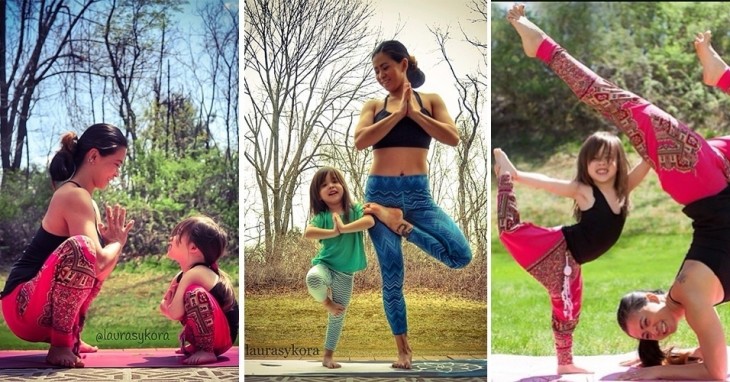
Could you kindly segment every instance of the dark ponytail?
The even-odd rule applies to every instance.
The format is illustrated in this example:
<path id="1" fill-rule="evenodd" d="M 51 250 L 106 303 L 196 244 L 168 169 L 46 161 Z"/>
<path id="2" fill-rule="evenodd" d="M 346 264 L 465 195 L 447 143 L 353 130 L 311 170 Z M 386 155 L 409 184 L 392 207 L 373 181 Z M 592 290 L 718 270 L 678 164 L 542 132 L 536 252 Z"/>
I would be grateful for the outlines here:
<path id="1" fill-rule="evenodd" d="M 662 365 L 667 358 L 667 354 L 672 350 L 666 352 L 661 349 L 658 341 L 653 340 L 639 339 L 638 354 L 640 361 L 641 359 L 642 366 L 646 367 Z"/>
<path id="2" fill-rule="evenodd" d="M 112 125 L 104 123 L 91 125 L 79 138 L 74 132 L 69 132 L 63 135 L 61 139 L 61 147 L 52 159 L 49 168 L 49 172 L 54 183 L 69 180 L 83 164 L 84 156 L 92 149 L 97 149 L 101 156 L 107 156 L 115 153 L 118 149 L 127 147 L 128 143 L 126 138 L 118 128 Z"/>
<path id="3" fill-rule="evenodd" d="M 408 66 L 406 72 L 407 79 L 410 83 L 412 88 L 417 88 L 424 84 L 425 80 L 425 73 L 419 69 L 415 57 L 410 55 L 405 47 L 401 42 L 394 40 L 389 40 L 383 42 L 378 45 L 372 54 L 371 58 L 380 53 L 386 54 L 389 57 L 395 61 L 400 63 L 404 59 L 408 60 Z"/>

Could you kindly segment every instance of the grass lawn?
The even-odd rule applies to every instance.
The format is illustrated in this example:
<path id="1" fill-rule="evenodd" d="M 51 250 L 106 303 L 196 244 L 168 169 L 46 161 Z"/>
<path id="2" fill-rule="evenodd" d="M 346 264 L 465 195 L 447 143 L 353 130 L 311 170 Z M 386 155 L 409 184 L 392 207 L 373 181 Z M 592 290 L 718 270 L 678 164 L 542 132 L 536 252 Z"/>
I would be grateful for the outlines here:
<path id="1" fill-rule="evenodd" d="M 106 349 L 115 348 L 167 348 L 179 346 L 177 337 L 181 329 L 179 322 L 169 320 L 160 313 L 158 307 L 171 279 L 179 270 L 177 264 L 166 258 L 151 256 L 141 260 L 134 260 L 118 265 L 112 274 L 106 281 L 100 293 L 90 307 L 82 337 L 87 343 Z M 48 344 L 27 342 L 19 339 L 10 331 L 2 318 L 0 310 L 0 350 L 48 349 Z M 238 265 L 233 263 L 223 263 L 220 267 L 227 271 L 234 284 L 234 288 L 238 290 Z M 3 270 L 0 274 L 0 285 L 5 285 L 8 270 Z"/>
<path id="2" fill-rule="evenodd" d="M 246 358 L 284 358 L 286 349 L 302 349 L 295 354 L 287 356 L 299 359 L 321 359 L 327 319 L 325 309 L 304 291 L 299 293 L 269 295 L 263 294 L 248 294 L 245 298 L 245 343 L 243 351 Z M 484 302 L 469 300 L 453 295 L 445 296 L 435 292 L 419 290 L 406 290 L 409 341 L 416 357 L 433 357 L 444 358 L 449 355 L 486 358 L 487 312 Z M 335 356 L 340 359 L 392 359 L 396 353 L 395 344 L 383 311 L 381 294 L 377 292 L 361 292 L 355 291 L 348 309 L 345 323 Z M 278 351 L 282 354 L 265 354 Z"/>
<path id="3" fill-rule="evenodd" d="M 622 236 L 617 244 L 599 259 L 583 266 L 584 293 L 581 319 L 574 336 L 574 351 L 575 355 L 619 354 L 636 350 L 637 342 L 622 332 L 616 321 L 616 311 L 621 296 L 633 290 L 662 289 L 666 291 L 670 286 L 683 260 L 691 239 L 690 219 L 681 213 L 681 207 L 667 197 L 660 188 L 653 171 L 631 197 L 634 206 L 629 216 Z M 495 214 L 493 213 L 491 268 L 491 341 L 492 353 L 499 354 L 554 355 L 551 327 L 551 310 L 547 293 L 530 275 L 517 265 L 498 240 Z M 570 212 L 571 202 L 519 184 L 516 189 L 517 200 L 522 219 L 546 226 L 559 225 L 571 222 Z M 518 163 L 518 168 L 570 179 L 574 168 L 574 157 L 553 158 L 549 165 L 531 169 L 526 165 Z M 684 320 L 676 334 L 663 341 L 662 346 L 692 347 L 697 345 L 696 339 Z M 717 310 L 726 329 L 730 328 L 730 307 L 720 305 Z M 496 204 L 496 194 L 493 188 L 492 209 Z"/>

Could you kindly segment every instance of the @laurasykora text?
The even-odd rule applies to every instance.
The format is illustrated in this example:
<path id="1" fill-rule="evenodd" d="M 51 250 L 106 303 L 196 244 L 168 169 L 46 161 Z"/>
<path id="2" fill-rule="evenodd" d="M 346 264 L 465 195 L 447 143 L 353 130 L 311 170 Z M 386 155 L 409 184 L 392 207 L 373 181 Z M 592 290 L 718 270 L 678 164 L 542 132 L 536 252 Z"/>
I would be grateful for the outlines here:
<path id="1" fill-rule="evenodd" d="M 297 346 L 293 344 L 285 347 L 268 347 L 264 346 L 260 347 L 250 346 L 246 343 L 245 348 L 245 356 L 271 356 L 287 358 L 290 357 L 297 357 L 320 356 L 320 349 L 316 347 L 305 347 Z"/>

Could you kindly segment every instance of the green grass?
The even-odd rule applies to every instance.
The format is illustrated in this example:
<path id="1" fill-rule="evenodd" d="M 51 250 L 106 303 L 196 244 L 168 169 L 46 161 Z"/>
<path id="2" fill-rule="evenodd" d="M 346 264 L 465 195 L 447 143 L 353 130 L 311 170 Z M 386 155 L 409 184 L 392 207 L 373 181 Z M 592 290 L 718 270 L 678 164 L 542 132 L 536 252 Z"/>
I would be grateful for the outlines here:
<path id="1" fill-rule="evenodd" d="M 444 357 L 448 355 L 470 355 L 474 357 L 486 357 L 487 313 L 485 303 L 452 295 L 446 296 L 435 292 L 419 290 L 408 290 L 405 294 L 407 299 L 409 341 L 416 357 Z M 245 357 L 250 358 L 266 358 L 261 349 L 311 349 L 298 356 L 305 359 L 321 359 L 326 326 L 326 313 L 322 305 L 316 302 L 305 291 L 300 293 L 280 294 L 247 294 L 245 298 Z M 345 323 L 335 356 L 339 358 L 376 359 L 391 359 L 395 354 L 395 343 L 384 315 L 380 293 L 356 291 L 349 306 Z"/>
<path id="2" fill-rule="evenodd" d="M 164 257 L 151 256 L 141 259 L 135 259 L 119 265 L 106 281 L 100 293 L 90 307 L 82 337 L 87 343 L 108 349 L 113 348 L 167 348 L 179 346 L 177 337 L 181 329 L 179 322 L 169 320 L 160 313 L 158 307 L 171 279 L 179 270 L 177 264 Z M 48 344 L 26 342 L 16 337 L 8 328 L 0 315 L 0 349 L 48 349 Z M 237 291 L 238 288 L 238 265 L 232 260 L 228 260 L 220 266 L 228 272 Z M 5 270 L 0 273 L 0 285 L 4 285 L 9 271 Z"/>
<path id="3" fill-rule="evenodd" d="M 637 342 L 623 333 L 616 322 L 616 309 L 621 296 L 630 291 L 642 289 L 668 289 L 673 281 L 691 241 L 691 222 L 681 211 L 681 207 L 666 196 L 659 186 L 653 171 L 631 196 L 633 206 L 621 238 L 613 248 L 596 261 L 583 265 L 584 292 L 581 319 L 574 336 L 574 351 L 575 355 L 618 354 L 636 350 Z M 517 265 L 498 240 L 497 229 L 492 229 L 491 281 L 491 339 L 492 353 L 543 355 L 554 355 L 550 316 L 551 310 L 547 293 L 530 275 Z M 517 184 L 516 193 L 522 220 L 548 226 L 572 223 L 570 212 L 571 201 Z M 546 165 L 531 166 L 518 163 L 518 168 L 570 179 L 574 171 L 574 158 L 563 154 L 555 157 Z M 684 322 L 676 334 L 663 341 L 662 346 L 697 347 L 696 337 Z M 721 305 L 717 310 L 725 327 L 730 323 L 730 310 Z M 497 216 L 493 213 L 493 228 Z"/>

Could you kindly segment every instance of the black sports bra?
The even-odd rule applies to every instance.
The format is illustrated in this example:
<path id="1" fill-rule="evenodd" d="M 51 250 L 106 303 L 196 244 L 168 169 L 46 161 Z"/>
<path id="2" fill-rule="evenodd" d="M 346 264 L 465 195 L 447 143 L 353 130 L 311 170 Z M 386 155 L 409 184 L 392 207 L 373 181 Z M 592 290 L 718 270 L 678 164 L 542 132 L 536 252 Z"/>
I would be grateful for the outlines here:
<path id="1" fill-rule="evenodd" d="M 400 147 L 406 147 L 423 148 L 428 149 L 432 138 L 424 129 L 409 117 L 405 117 L 396 123 L 396 124 L 382 139 L 373 145 L 374 151 L 381 148 Z M 374 117 L 374 122 L 377 122 L 392 114 L 386 111 L 388 98 L 390 96 L 386 96 L 384 103 L 383 109 L 378 112 Z M 424 108 L 420 95 L 416 92 L 414 92 L 417 101 L 421 108 L 421 112 L 430 117 L 432 117 L 428 110 Z"/>

